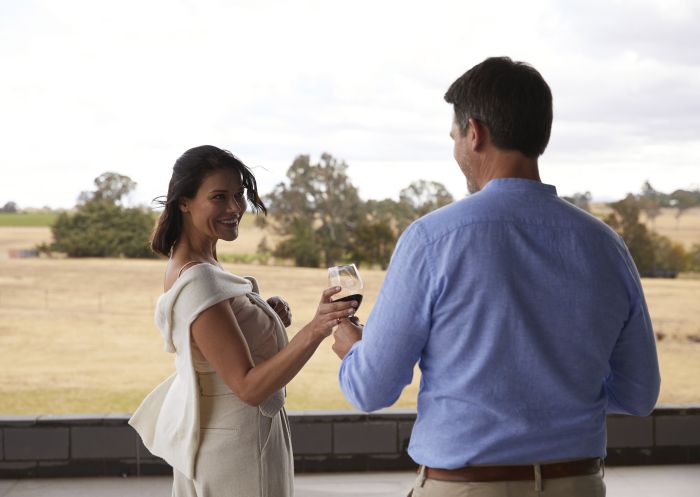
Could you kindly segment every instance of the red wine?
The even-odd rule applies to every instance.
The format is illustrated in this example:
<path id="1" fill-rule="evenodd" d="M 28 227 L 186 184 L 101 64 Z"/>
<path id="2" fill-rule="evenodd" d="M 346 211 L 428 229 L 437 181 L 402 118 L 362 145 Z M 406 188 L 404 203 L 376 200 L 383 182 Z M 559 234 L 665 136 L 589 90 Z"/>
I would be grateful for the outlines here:
<path id="1" fill-rule="evenodd" d="M 356 301 L 358 304 L 357 309 L 361 305 L 363 297 L 363 295 L 361 294 L 353 294 L 342 298 L 336 299 L 335 302 L 348 301 Z"/>

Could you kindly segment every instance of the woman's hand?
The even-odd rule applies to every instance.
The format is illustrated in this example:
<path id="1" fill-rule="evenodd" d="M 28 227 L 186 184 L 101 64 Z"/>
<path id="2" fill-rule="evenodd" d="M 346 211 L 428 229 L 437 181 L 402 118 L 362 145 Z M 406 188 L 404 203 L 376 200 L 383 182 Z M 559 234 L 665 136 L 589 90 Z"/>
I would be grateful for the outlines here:
<path id="1" fill-rule="evenodd" d="M 332 332 L 332 328 L 338 324 L 344 319 L 353 316 L 358 305 L 356 301 L 332 302 L 331 297 L 341 291 L 341 287 L 332 287 L 327 289 L 322 293 L 321 300 L 318 306 L 316 314 L 306 327 L 310 329 L 313 333 L 320 335 L 324 338 L 329 336 Z"/>
<path id="2" fill-rule="evenodd" d="M 289 307 L 288 303 L 280 297 L 276 296 L 273 296 L 266 301 L 270 306 L 280 318 L 285 327 L 290 327 L 292 320 L 292 314 Z"/>

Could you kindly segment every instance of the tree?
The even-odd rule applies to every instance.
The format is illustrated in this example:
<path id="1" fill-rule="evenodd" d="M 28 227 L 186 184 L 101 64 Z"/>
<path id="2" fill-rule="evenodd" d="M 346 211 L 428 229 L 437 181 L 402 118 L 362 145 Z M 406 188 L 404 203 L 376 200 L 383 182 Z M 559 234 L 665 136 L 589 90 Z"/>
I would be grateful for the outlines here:
<path id="1" fill-rule="evenodd" d="M 419 180 L 410 184 L 400 191 L 398 202 L 388 199 L 380 201 L 368 201 L 365 210 L 373 217 L 392 221 L 390 223 L 395 230 L 397 238 L 412 222 L 436 209 L 452 203 L 454 199 L 443 184 L 436 182 Z"/>
<path id="2" fill-rule="evenodd" d="M 614 211 L 605 221 L 622 236 L 633 258 L 638 270 L 642 275 L 675 277 L 678 272 L 684 271 L 693 266 L 693 254 L 688 254 L 682 245 L 667 238 L 648 231 L 645 225 L 639 222 L 640 202 L 634 195 L 629 194 L 626 198 L 620 201 L 610 204 Z"/>
<path id="3" fill-rule="evenodd" d="M 99 201 L 111 204 L 121 205 L 122 198 L 127 195 L 136 188 L 137 183 L 127 176 L 112 172 L 105 172 L 93 180 L 97 190 L 90 192 L 82 192 L 79 197 L 79 203 L 85 203 L 91 201 Z"/>
<path id="4" fill-rule="evenodd" d="M 588 190 L 584 193 L 574 193 L 573 196 L 567 196 L 563 197 L 563 199 L 585 211 L 590 212 L 590 203 L 592 199 L 592 195 Z"/>
<path id="5" fill-rule="evenodd" d="M 432 211 L 453 202 L 453 197 L 441 183 L 418 180 L 401 190 L 399 202 L 389 199 L 385 199 L 380 201 L 370 200 L 364 203 L 360 223 L 355 231 L 352 253 L 353 260 L 373 264 L 378 264 L 382 269 L 386 269 L 397 240 L 400 235 L 410 223 Z"/>
<path id="6" fill-rule="evenodd" d="M 16 213 L 18 209 L 17 208 L 17 204 L 13 201 L 8 201 L 0 210 L 0 212 L 7 213 Z"/>
<path id="7" fill-rule="evenodd" d="M 113 173 L 106 173 L 95 179 L 97 189 L 93 192 L 83 192 L 81 202 L 74 213 L 62 213 L 52 226 L 53 242 L 46 250 L 66 253 L 69 257 L 135 257 L 146 258 L 155 256 L 147 244 L 153 227 L 153 220 L 150 213 L 142 208 L 125 208 L 120 205 L 122 197 L 130 192 L 137 185 L 130 178 Z"/>
<path id="8" fill-rule="evenodd" d="M 404 206 L 390 198 L 379 201 L 375 200 L 369 200 L 362 205 L 362 214 L 358 225 L 353 234 L 353 241 L 351 251 L 351 259 L 357 263 L 377 264 L 383 269 L 387 268 L 400 231 L 397 220 L 407 218 L 403 213 Z"/>
<path id="9" fill-rule="evenodd" d="M 315 232 L 311 224 L 299 219 L 295 219 L 287 229 L 287 237 L 283 241 L 279 242 L 273 253 L 274 256 L 294 260 L 296 266 L 307 267 L 319 267 L 321 260 L 323 249 L 318 240 Z M 329 268 L 335 264 L 327 264 Z"/>
<path id="10" fill-rule="evenodd" d="M 317 266 L 322 262 L 329 267 L 335 265 L 349 253 L 352 247 L 352 232 L 358 225 L 361 202 L 356 188 L 346 174 L 347 166 L 344 162 L 340 162 L 325 152 L 318 164 L 311 164 L 309 155 L 300 155 L 293 162 L 287 172 L 288 184 L 281 183 L 266 197 L 270 212 L 274 217 L 274 229 L 285 238 L 275 249 L 275 256 L 292 258 L 300 266 Z"/>
<path id="11" fill-rule="evenodd" d="M 625 199 L 609 204 L 614 212 L 606 217 L 605 222 L 618 232 L 625 242 L 640 273 L 653 271 L 654 267 L 654 249 L 651 236 L 646 226 L 639 222 L 640 207 L 638 202 L 634 195 L 628 194 Z"/>
<path id="12" fill-rule="evenodd" d="M 655 219 L 661 214 L 662 198 L 663 194 L 655 190 L 648 180 L 643 184 L 641 193 L 638 197 L 640 207 L 652 224 L 652 227 L 655 227 Z"/>
<path id="13" fill-rule="evenodd" d="M 693 244 L 688 254 L 688 262 L 687 269 L 694 272 L 700 272 L 700 244 Z"/>
<path id="14" fill-rule="evenodd" d="M 663 273 L 674 274 L 685 270 L 689 265 L 690 259 L 688 254 L 680 243 L 674 242 L 667 237 L 653 234 L 652 239 L 654 258 L 653 268 L 655 273 Z"/>
<path id="15" fill-rule="evenodd" d="M 438 208 L 450 204 L 455 200 L 442 183 L 419 180 L 412 183 L 400 192 L 400 202 L 408 206 L 412 214 L 416 218 L 420 217 Z"/>
<path id="16" fill-rule="evenodd" d="M 676 214 L 676 228 L 678 228 L 680 218 L 685 211 L 700 204 L 700 190 L 691 191 L 679 189 L 670 194 L 672 205 L 677 209 Z"/>
<path id="17" fill-rule="evenodd" d="M 334 159 L 330 154 L 322 154 L 319 164 L 312 164 L 308 155 L 298 156 L 287 171 L 288 183 L 280 183 L 266 198 L 271 216 L 270 221 L 259 218 L 257 225 L 264 228 L 268 224 L 284 239 L 272 250 L 275 256 L 294 260 L 296 265 L 317 267 L 322 263 L 329 267 L 341 261 L 352 260 L 357 263 L 377 264 L 386 269 L 399 235 L 413 220 L 454 200 L 443 184 L 418 180 L 402 190 L 398 202 L 391 199 L 362 201 L 356 188 L 346 174 L 347 165 Z"/>

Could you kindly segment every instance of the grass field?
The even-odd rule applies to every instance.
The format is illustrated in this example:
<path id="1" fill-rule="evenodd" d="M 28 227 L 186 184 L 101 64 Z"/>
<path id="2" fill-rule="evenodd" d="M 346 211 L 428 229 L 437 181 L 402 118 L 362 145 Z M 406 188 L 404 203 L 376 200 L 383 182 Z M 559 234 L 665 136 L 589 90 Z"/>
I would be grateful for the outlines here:
<path id="1" fill-rule="evenodd" d="M 700 206 L 686 210 L 679 218 L 677 215 L 677 210 L 670 208 L 662 208 L 659 216 L 653 222 L 642 213 L 640 220 L 647 225 L 649 229 L 680 243 L 687 249 L 691 248 L 693 244 L 700 244 Z M 592 204 L 592 210 L 596 215 L 603 217 L 612 211 L 606 204 Z"/>
<path id="2" fill-rule="evenodd" d="M 7 249 L 28 248 L 50 239 L 49 227 L 0 227 L 0 393 L 0 413 L 131 412 L 150 389 L 173 370 L 173 356 L 163 352 L 161 339 L 153 323 L 154 304 L 160 293 L 164 261 L 156 260 L 7 258 Z M 656 332 L 660 338 L 658 346 L 663 378 L 660 403 L 699 403 L 700 396 L 700 280 L 696 279 L 643 280 Z M 238 274 L 251 274 L 257 276 L 265 295 L 283 295 L 292 305 L 295 322 L 289 331 L 293 334 L 312 317 L 321 290 L 326 284 L 325 270 L 269 266 L 225 264 L 226 268 Z M 338 360 L 330 349 L 331 341 L 327 340 L 288 389 L 288 409 L 336 409 L 349 407 L 337 385 Z M 235 243 L 223 243 L 217 248 L 220 254 L 252 254 L 265 233 L 254 226 L 252 216 L 248 216 L 242 225 L 241 236 Z M 362 270 L 366 285 L 365 302 L 359 314 L 362 319 L 372 306 L 384 276 L 381 270 Z M 400 407 L 414 407 L 419 378 L 417 374 L 396 405 Z M 686 242 L 700 243 L 699 226 L 688 230 Z M 655 221 L 660 226 L 675 222 L 671 214 L 666 213 Z M 686 213 L 680 220 L 680 227 L 694 219 Z"/>
<path id="3" fill-rule="evenodd" d="M 674 209 L 666 208 L 662 209 L 662 212 L 653 222 L 642 216 L 642 220 L 652 229 L 658 233 L 671 239 L 680 242 L 688 249 L 694 244 L 700 244 L 700 208 L 696 208 L 686 210 L 680 217 L 676 217 L 677 211 Z"/>
<path id="4" fill-rule="evenodd" d="M 0 371 L 0 413 L 131 411 L 151 388 L 173 370 L 173 356 L 162 351 L 162 340 L 152 322 L 154 304 L 160 292 L 164 261 L 105 260 L 95 259 L 22 259 L 0 261 Z M 279 294 L 286 297 L 292 306 L 295 323 L 290 329 L 290 335 L 311 318 L 322 289 L 327 284 L 324 270 L 281 267 L 227 265 L 227 269 L 242 274 L 255 274 L 267 295 Z M 330 349 L 330 342 L 326 341 L 302 373 L 289 387 L 289 409 L 319 409 L 347 407 L 336 385 L 338 361 Z M 366 299 L 371 306 L 383 277 L 382 271 L 365 271 Z M 398 405 L 413 405 L 415 385 Z"/>
<path id="5" fill-rule="evenodd" d="M 160 292 L 164 261 L 150 261 L 84 259 L 17 259 L 0 261 L 0 382 L 0 413 L 131 412 L 147 392 L 173 370 L 173 356 L 163 352 L 161 339 L 152 321 L 154 304 Z M 690 340 L 700 335 L 700 280 L 643 280 L 656 330 L 665 337 L 658 343 L 663 375 L 661 403 L 687 403 L 700 401 L 700 344 Z M 290 329 L 291 335 L 311 318 L 321 289 L 326 283 L 325 270 L 264 266 L 225 265 L 227 269 L 240 274 L 255 274 L 266 295 L 279 294 L 288 299 L 293 309 L 295 322 Z M 336 381 L 338 362 L 327 339 L 302 373 L 289 385 L 288 409 L 336 409 L 349 407 L 340 392 Z M 360 318 L 371 308 L 384 275 L 380 270 L 365 270 L 366 294 Z M 417 374 L 414 383 L 405 390 L 397 406 L 414 406 L 417 387 Z"/>
<path id="6" fill-rule="evenodd" d="M 48 213 L 0 213 L 0 227 L 47 227 L 54 223 L 59 214 L 50 212 Z M 25 249 L 30 247 L 21 247 Z"/>

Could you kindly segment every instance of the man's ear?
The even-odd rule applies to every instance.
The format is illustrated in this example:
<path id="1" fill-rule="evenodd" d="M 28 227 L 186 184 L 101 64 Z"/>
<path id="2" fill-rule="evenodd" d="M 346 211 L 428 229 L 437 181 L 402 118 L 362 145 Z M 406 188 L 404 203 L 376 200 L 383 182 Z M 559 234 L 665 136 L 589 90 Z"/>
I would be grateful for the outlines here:
<path id="1" fill-rule="evenodd" d="M 478 120 L 469 117 L 469 124 L 467 132 L 468 132 L 470 140 L 471 148 L 473 151 L 477 151 L 483 148 L 486 143 L 488 139 L 488 129 L 483 123 Z"/>

